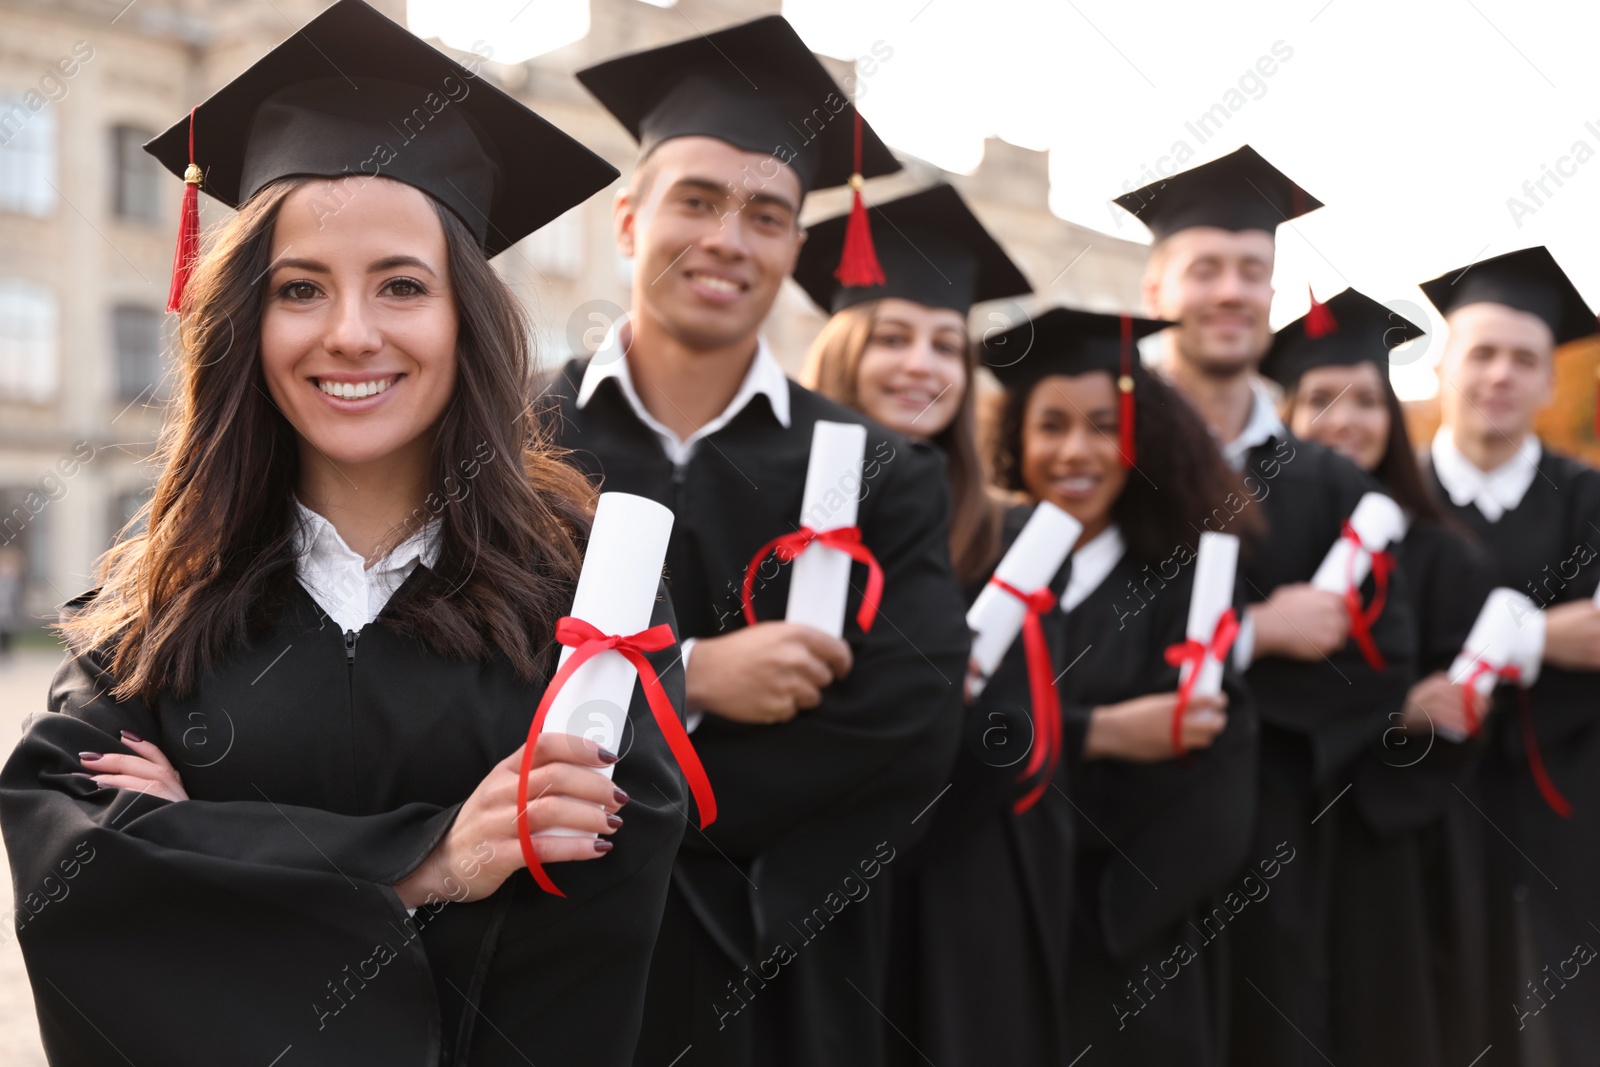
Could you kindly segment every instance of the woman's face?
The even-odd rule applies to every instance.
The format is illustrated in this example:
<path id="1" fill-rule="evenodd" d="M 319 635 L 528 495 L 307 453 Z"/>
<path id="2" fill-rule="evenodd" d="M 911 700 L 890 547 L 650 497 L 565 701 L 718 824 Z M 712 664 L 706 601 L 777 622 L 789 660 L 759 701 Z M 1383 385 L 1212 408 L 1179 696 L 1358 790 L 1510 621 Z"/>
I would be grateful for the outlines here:
<path id="1" fill-rule="evenodd" d="M 406 458 L 427 463 L 433 429 L 453 396 L 456 372 L 457 314 L 450 283 L 445 232 L 431 201 L 419 190 L 391 179 L 309 181 L 284 198 L 275 224 L 261 329 L 261 364 L 271 397 L 299 434 L 305 455 L 325 459 L 341 469 Z"/>
<path id="2" fill-rule="evenodd" d="M 965 317 L 954 310 L 928 307 L 905 299 L 885 298 L 875 308 L 870 336 L 857 366 L 857 399 L 863 413 L 886 427 L 909 436 L 927 438 L 940 433 L 952 423 L 961 407 L 968 381 L 965 363 L 967 341 Z"/>
<path id="3" fill-rule="evenodd" d="M 1023 414 L 1021 471 L 1023 483 L 1030 496 L 1056 504 L 1084 525 L 1083 541 L 1095 536 L 1110 524 L 1112 507 L 1127 482 L 1119 448 L 1119 398 L 1111 375 L 1103 370 L 1077 376 L 1054 375 L 1042 379 L 1032 388 Z"/>
<path id="4" fill-rule="evenodd" d="M 1345 456 L 1364 470 L 1372 472 L 1382 461 L 1386 452 L 1390 425 L 1390 415 L 1379 368 L 1371 362 L 1363 361 L 1356 365 L 1320 367 L 1306 372 L 1299 381 L 1289 421 L 1291 433 L 1324 444 Z"/>

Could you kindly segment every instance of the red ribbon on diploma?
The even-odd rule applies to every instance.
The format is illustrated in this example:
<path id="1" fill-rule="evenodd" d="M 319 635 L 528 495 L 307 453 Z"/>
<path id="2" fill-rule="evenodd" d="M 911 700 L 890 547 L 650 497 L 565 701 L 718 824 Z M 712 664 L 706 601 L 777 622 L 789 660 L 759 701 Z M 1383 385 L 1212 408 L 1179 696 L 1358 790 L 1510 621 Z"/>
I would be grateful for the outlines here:
<path id="1" fill-rule="evenodd" d="M 1040 618 L 1056 605 L 1055 594 L 1047 587 L 1026 593 L 997 577 L 991 577 L 990 583 L 1022 602 L 1027 610 L 1022 627 L 1032 706 L 1033 743 L 1028 762 L 1018 777 L 1019 782 L 1045 771 L 1041 779 L 1013 805 L 1014 813 L 1020 814 L 1035 805 L 1049 786 L 1058 763 L 1061 746 L 1061 713 L 1058 693 L 1055 687 L 1053 666 Z"/>
<path id="2" fill-rule="evenodd" d="M 1481 726 L 1474 707 L 1475 683 L 1483 674 L 1494 674 L 1502 681 L 1519 685 L 1519 718 L 1521 722 L 1526 757 L 1532 777 L 1547 805 L 1562 818 L 1571 818 L 1572 805 L 1559 791 L 1545 768 L 1532 721 L 1532 700 L 1530 691 L 1521 685 L 1521 671 L 1515 664 L 1497 668 L 1478 658 L 1462 685 L 1465 716 L 1470 734 L 1476 736 Z"/>
<path id="3" fill-rule="evenodd" d="M 1186 750 L 1182 742 L 1182 721 L 1205 659 L 1209 655 L 1220 662 L 1225 660 L 1241 628 L 1235 612 L 1231 606 L 1220 615 L 1208 643 L 1191 638 L 1168 647 L 1165 651 L 1166 663 L 1181 669 L 1186 666 L 1190 669 L 1187 677 L 1181 682 L 1172 715 L 1170 733 L 1173 753 L 1181 756 Z"/>
<path id="4" fill-rule="evenodd" d="M 689 785 L 699 814 L 701 830 L 716 820 L 716 803 L 707 775 L 652 665 L 643 653 L 667 649 L 675 640 L 669 625 L 662 623 L 630 636 L 607 635 L 581 619 L 569 616 L 559 619 L 554 633 L 558 643 L 576 650 L 558 670 L 545 691 L 532 720 L 519 772 L 516 825 L 523 857 L 537 884 L 547 893 L 564 897 L 540 864 L 535 853 L 526 812 L 534 749 L 548 712 L 558 692 L 580 666 L 595 655 L 611 649 L 623 655 L 636 668 L 651 711 Z"/>
<path id="5" fill-rule="evenodd" d="M 768 554 L 774 554 L 780 562 L 791 562 L 814 543 L 842 552 L 868 567 L 869 573 L 867 586 L 857 613 L 857 620 L 864 633 L 871 630 L 881 599 L 884 580 L 881 567 L 871 552 L 862 542 L 859 526 L 840 527 L 820 532 L 803 525 L 797 530 L 774 539 L 763 546 L 750 561 L 744 576 L 742 592 L 743 614 L 748 625 L 755 625 L 757 621 L 753 603 L 754 586 L 759 566 Z"/>
<path id="6" fill-rule="evenodd" d="M 1356 642 L 1365 660 L 1373 670 L 1381 672 L 1386 669 L 1386 665 L 1371 636 L 1370 628 L 1382 613 L 1386 601 L 1389 576 L 1395 565 L 1394 557 L 1387 551 L 1374 552 L 1366 548 L 1347 518 L 1342 524 L 1341 538 L 1350 542 L 1353 547 L 1347 562 L 1345 603 L 1350 622 L 1350 635 Z M 1353 581 L 1353 571 L 1356 552 L 1367 552 L 1371 560 L 1375 589 L 1372 603 L 1363 609 L 1358 585 Z"/>

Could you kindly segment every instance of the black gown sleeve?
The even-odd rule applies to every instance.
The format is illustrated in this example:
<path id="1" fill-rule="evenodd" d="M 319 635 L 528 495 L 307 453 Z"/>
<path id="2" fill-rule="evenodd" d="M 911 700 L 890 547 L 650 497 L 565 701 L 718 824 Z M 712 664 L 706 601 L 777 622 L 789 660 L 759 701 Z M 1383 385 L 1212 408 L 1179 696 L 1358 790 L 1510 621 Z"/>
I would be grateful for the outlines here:
<path id="1" fill-rule="evenodd" d="M 883 599 L 871 633 L 849 630 L 855 662 L 849 674 L 824 690 L 822 703 L 783 724 L 755 726 L 708 720 L 694 736 L 713 786 L 741 802 L 724 809 L 704 840 L 692 833 L 685 838 L 685 848 L 705 848 L 708 842 L 732 856 L 757 856 L 804 825 L 820 826 L 864 807 L 910 807 L 911 814 L 932 800 L 953 761 L 961 722 L 962 694 L 969 643 L 960 591 L 947 560 L 948 496 L 940 460 L 928 449 L 902 447 L 901 458 L 884 466 L 885 478 L 869 522 L 863 514 L 863 538 L 884 569 Z"/>

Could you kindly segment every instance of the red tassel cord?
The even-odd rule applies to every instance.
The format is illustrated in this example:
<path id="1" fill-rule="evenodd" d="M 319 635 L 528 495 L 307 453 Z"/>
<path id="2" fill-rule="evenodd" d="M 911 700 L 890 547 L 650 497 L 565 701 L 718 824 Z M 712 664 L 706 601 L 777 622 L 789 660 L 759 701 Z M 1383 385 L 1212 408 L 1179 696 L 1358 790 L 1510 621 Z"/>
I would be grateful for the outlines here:
<path id="1" fill-rule="evenodd" d="M 1133 369 L 1134 350 L 1131 317 L 1124 314 L 1121 318 L 1121 374 L 1118 380 L 1119 400 L 1119 448 L 1124 468 L 1133 467 L 1136 463 L 1135 438 L 1135 407 Z"/>
<path id="2" fill-rule="evenodd" d="M 1308 285 L 1308 292 L 1311 302 L 1311 307 L 1305 318 L 1304 332 L 1307 337 L 1313 339 L 1321 338 L 1338 331 L 1338 324 L 1335 317 L 1325 304 L 1318 302 Z"/>
<path id="3" fill-rule="evenodd" d="M 192 108 L 189 125 L 189 162 L 184 175 L 185 189 L 180 212 L 180 223 L 174 257 L 171 281 L 166 309 L 169 313 L 180 311 L 185 290 L 199 253 L 200 229 L 198 206 L 198 192 L 204 175 L 194 159 L 194 112 Z"/>
<path id="4" fill-rule="evenodd" d="M 884 285 L 885 279 L 872 239 L 869 216 L 863 199 L 862 152 L 863 121 L 858 110 L 854 110 L 854 170 L 849 181 L 853 191 L 853 202 L 847 223 L 840 261 L 833 275 L 843 286 L 855 288 Z"/>

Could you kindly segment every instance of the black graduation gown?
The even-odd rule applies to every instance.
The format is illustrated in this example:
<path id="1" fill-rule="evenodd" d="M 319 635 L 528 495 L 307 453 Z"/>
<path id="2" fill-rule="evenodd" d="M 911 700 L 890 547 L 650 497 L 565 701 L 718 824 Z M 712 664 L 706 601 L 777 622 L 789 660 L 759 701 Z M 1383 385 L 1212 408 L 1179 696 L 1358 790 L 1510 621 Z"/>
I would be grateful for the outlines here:
<path id="1" fill-rule="evenodd" d="M 966 716 L 966 725 L 949 787 L 919 820 L 929 831 L 895 872 L 893 928 L 885 1006 L 888 1063 L 901 1067 L 928 1062 L 953 1065 L 1000 1063 L 1058 1067 L 1071 1060 L 1062 1012 L 1072 889 L 1073 819 L 1065 795 L 1052 788 L 1024 814 L 1013 814 L 1013 805 L 1031 783 L 1017 782 L 1032 747 L 1031 700 L 1023 641 L 1018 637 Z M 1064 618 L 1057 609 L 1041 617 L 1053 664 L 1066 667 Z M 1002 551 L 1014 540 L 1032 509 L 1020 506 L 1007 512 L 1002 531 Z M 1069 777 L 1063 761 L 1055 783 L 1064 787 Z M 1059 597 L 1066 570 L 1051 584 Z M 980 583 L 967 592 L 969 604 L 983 588 Z"/>
<path id="2" fill-rule="evenodd" d="M 1600 673 L 1567 670 L 1544 663 L 1528 697 L 1528 712 L 1548 776 L 1572 807 L 1571 819 L 1562 819 L 1547 805 L 1532 777 L 1523 740 L 1523 712 L 1514 688 L 1502 686 L 1485 729 L 1487 747 L 1472 796 L 1488 826 L 1484 833 L 1489 921 L 1488 1052 L 1483 1065 L 1544 1064 L 1566 1065 L 1592 1062 L 1600 1041 L 1600 983 L 1583 963 L 1600 941 L 1593 922 L 1600 922 L 1600 732 L 1594 719 L 1600 703 Z M 1593 596 L 1600 573 L 1600 474 L 1572 459 L 1543 448 L 1536 475 L 1520 504 L 1491 524 L 1473 504 L 1454 506 L 1428 464 L 1428 477 L 1448 509 L 1480 538 L 1494 560 L 1496 584 L 1522 592 L 1542 608 Z"/>
<path id="3" fill-rule="evenodd" d="M 1072 942 L 1063 1007 L 1074 1046 L 1093 1046 L 1094 1062 L 1133 1067 L 1162 1063 L 1213 1067 L 1225 1056 L 1228 950 L 1220 931 L 1274 887 L 1255 870 L 1243 871 L 1255 814 L 1258 726 L 1251 697 L 1229 663 L 1224 672 L 1228 725 L 1209 748 L 1150 764 L 1115 760 L 1073 761 L 1070 793 L 1079 823 Z M 1195 565 L 1177 558 L 1148 565 L 1125 554 L 1102 583 L 1066 617 L 1066 663 L 1081 658 L 1061 680 L 1076 726 L 1071 731 L 1076 757 L 1093 708 L 1178 688 L 1179 671 L 1164 660 L 1165 649 L 1184 640 Z"/>
<path id="4" fill-rule="evenodd" d="M 1337 863 L 1333 866 L 1328 941 L 1333 982 L 1334 1056 L 1354 1062 L 1422 1067 L 1466 1063 L 1484 1049 L 1485 914 L 1482 887 L 1482 820 L 1462 793 L 1482 749 L 1481 738 L 1459 742 L 1400 729 L 1398 711 L 1387 730 L 1356 763 L 1351 800 L 1359 817 L 1338 817 Z M 1494 582 L 1486 555 L 1458 532 L 1436 521 L 1418 520 L 1395 551 L 1417 636 L 1417 678 L 1449 669 Z M 1402 1000 L 1395 997 L 1401 985 L 1410 991 Z"/>
<path id="5" fill-rule="evenodd" d="M 598 860 L 548 868 L 566 899 L 546 895 L 522 869 L 481 902 L 422 904 L 411 918 L 390 886 L 417 867 L 449 829 L 462 803 L 494 765 L 522 744 L 544 685 L 523 683 L 503 658 L 469 663 L 443 658 L 379 620 L 362 628 L 352 647 L 291 578 L 276 623 L 206 674 L 190 698 L 113 701 L 102 654 L 69 655 L 53 680 L 46 711 L 33 717 L 0 776 L 0 822 L 17 889 L 18 938 L 33 986 L 44 1046 L 53 1065 L 264 1063 L 417 1065 L 627 1065 L 633 1055 L 648 967 L 675 848 L 683 832 L 686 787 L 637 687 L 616 782 L 631 795 L 612 853 Z M 79 750 L 120 752 L 123 728 L 159 745 L 182 776 L 190 800 L 173 802 L 76 778 Z M 677 707 L 682 707 L 683 675 L 673 647 L 651 657 Z M 428 572 L 419 565 L 394 597 L 405 597 Z M 671 607 L 660 597 L 652 621 L 671 622 Z"/>
<path id="6" fill-rule="evenodd" d="M 1368 666 L 1353 639 L 1330 656 L 1312 662 L 1257 656 L 1246 675 L 1261 722 L 1258 817 L 1246 864 L 1283 863 L 1269 897 L 1245 910 L 1228 927 L 1232 950 L 1230 1063 L 1243 1067 L 1321 1063 L 1332 1043 L 1332 965 L 1326 941 L 1332 869 L 1338 862 L 1339 821 L 1360 816 L 1342 793 L 1353 781 L 1354 767 L 1393 720 L 1414 677 L 1415 637 L 1402 575 L 1392 577 L 1387 605 L 1372 627 L 1372 637 L 1387 666 L 1381 673 Z M 1243 472 L 1248 496 L 1218 509 L 1208 527 L 1226 532 L 1229 516 L 1247 507 L 1262 507 L 1269 528 L 1264 544 L 1240 563 L 1246 599 L 1263 602 L 1280 585 L 1309 581 L 1363 494 L 1380 488 L 1346 459 L 1317 444 L 1283 433 L 1250 450 Z M 1386 980 L 1376 960 L 1362 966 L 1360 978 L 1369 983 Z M 1374 579 L 1368 578 L 1363 595 L 1371 599 Z"/>
<path id="7" fill-rule="evenodd" d="M 879 1063 L 883 1054 L 880 1009 L 888 936 L 889 880 L 880 876 L 927 825 L 912 822 L 948 782 L 961 724 L 962 686 L 969 641 L 947 547 L 948 497 L 941 456 L 790 382 L 790 427 L 781 426 L 764 397 L 756 397 L 677 468 L 613 382 L 602 385 L 581 411 L 574 402 L 588 359 L 566 363 L 547 386 L 561 443 L 605 489 L 645 495 L 672 508 L 676 517 L 668 553 L 668 584 L 684 637 L 716 636 L 743 626 L 739 592 L 746 567 L 762 544 L 797 528 L 814 424 L 822 419 L 868 426 L 858 526 L 885 573 L 883 600 L 875 626 L 864 635 L 852 620 L 859 594 L 852 592 L 846 632 L 855 660 L 850 675 L 826 689 L 822 704 L 778 725 L 750 726 L 707 715 L 693 737 L 719 801 L 719 820 L 705 835 L 691 830 L 680 850 L 650 983 L 638 1064 L 743 1064 Z M 760 619 L 783 618 L 791 568 L 767 562 L 754 600 Z M 854 567 L 852 583 L 862 590 L 864 567 Z"/>

